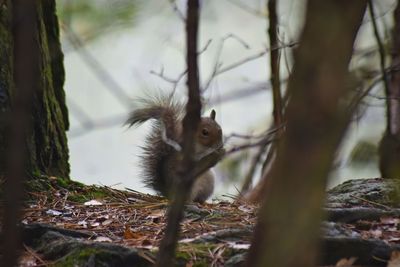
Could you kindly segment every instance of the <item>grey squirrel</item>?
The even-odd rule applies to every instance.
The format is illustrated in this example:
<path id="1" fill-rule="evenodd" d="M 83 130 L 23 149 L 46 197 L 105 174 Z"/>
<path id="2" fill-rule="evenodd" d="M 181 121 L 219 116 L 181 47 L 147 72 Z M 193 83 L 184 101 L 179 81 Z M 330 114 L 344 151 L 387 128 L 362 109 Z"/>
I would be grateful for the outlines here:
<path id="1" fill-rule="evenodd" d="M 131 113 L 126 123 L 129 127 L 143 123 L 150 119 L 154 119 L 150 132 L 145 141 L 143 148 L 144 152 L 141 158 L 141 166 L 143 170 L 144 179 L 144 183 L 162 195 L 171 199 L 173 193 L 176 185 L 177 169 L 181 157 L 182 125 L 182 121 L 184 114 L 184 105 L 166 96 L 160 96 L 158 97 L 150 97 L 142 100 L 144 106 L 135 110 Z M 223 146 L 222 129 L 215 120 L 216 113 L 213 109 L 209 117 L 202 117 L 197 130 L 195 138 L 195 155 L 196 165 L 194 170 L 196 179 L 194 183 L 190 194 L 189 201 L 202 203 L 210 197 L 214 189 L 214 176 L 210 169 L 220 160 L 225 152 Z"/>

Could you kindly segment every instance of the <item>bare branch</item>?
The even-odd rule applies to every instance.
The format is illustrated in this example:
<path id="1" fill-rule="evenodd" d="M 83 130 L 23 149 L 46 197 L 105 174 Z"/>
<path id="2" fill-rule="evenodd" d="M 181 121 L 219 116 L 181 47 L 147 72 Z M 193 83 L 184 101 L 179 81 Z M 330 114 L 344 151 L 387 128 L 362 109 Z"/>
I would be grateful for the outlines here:
<path id="1" fill-rule="evenodd" d="M 224 143 L 226 143 L 229 139 L 233 138 L 250 139 L 265 139 L 265 138 L 274 134 L 280 130 L 286 125 L 284 124 L 282 124 L 278 126 L 268 130 L 258 135 L 250 135 L 244 134 L 232 133 L 224 138 Z"/>
<path id="2" fill-rule="evenodd" d="M 242 44 L 245 49 L 250 49 L 250 45 L 248 43 L 238 36 L 235 34 L 231 33 L 227 35 L 224 39 L 226 40 L 230 38 L 231 38 L 237 41 L 241 44 Z"/>
<path id="3" fill-rule="evenodd" d="M 251 187 L 251 186 L 253 179 L 254 174 L 264 152 L 265 152 L 268 145 L 269 144 L 265 144 L 260 146 L 257 152 L 254 156 L 250 164 L 250 167 L 246 175 L 240 191 L 240 196 L 244 196 L 244 195 Z"/>
<path id="4" fill-rule="evenodd" d="M 209 39 L 204 47 L 198 52 L 198 56 L 205 52 L 208 48 L 212 41 L 212 39 Z"/>
<path id="5" fill-rule="evenodd" d="M 275 141 L 276 139 L 270 136 L 267 137 L 257 142 L 251 142 L 236 146 L 228 150 L 227 150 L 225 155 L 227 156 L 229 155 L 243 150 L 246 149 L 252 148 L 269 144 Z"/>
<path id="6" fill-rule="evenodd" d="M 219 56 L 217 56 L 217 60 L 212 73 L 205 84 L 205 85 L 202 90 L 203 92 L 207 90 L 209 87 L 212 81 L 219 75 L 243 65 L 249 62 L 257 59 L 263 56 L 271 51 L 289 47 L 293 47 L 298 44 L 297 42 L 293 42 L 286 45 L 277 46 L 270 49 L 266 49 L 255 54 L 223 67 L 222 67 L 220 62 L 219 61 Z"/>
<path id="7" fill-rule="evenodd" d="M 223 49 L 225 42 L 230 39 L 233 39 L 237 41 L 245 47 L 243 48 L 249 49 L 250 46 L 242 39 L 235 35 L 231 33 L 223 37 L 220 42 L 217 50 L 216 57 L 212 73 L 211 73 L 210 77 L 207 81 L 205 86 L 203 87 L 202 91 L 204 92 L 209 86 L 211 82 L 216 75 L 216 73 L 221 66 L 222 64 L 220 61 L 220 59 Z"/>
<path id="8" fill-rule="evenodd" d="M 293 47 L 299 43 L 296 42 L 295 42 L 285 45 L 278 46 L 270 49 L 267 49 L 258 53 L 254 55 L 236 62 L 222 68 L 216 73 L 218 75 L 222 73 L 226 72 L 242 65 L 246 63 L 259 58 L 263 56 L 271 51 L 277 50 L 289 47 Z"/>
<path id="9" fill-rule="evenodd" d="M 163 68 L 159 71 L 161 72 L 156 72 L 152 70 L 149 73 L 159 77 L 163 80 L 171 84 L 172 84 L 172 91 L 171 95 L 172 97 L 175 93 L 178 85 L 181 81 L 183 77 L 187 74 L 187 68 L 184 72 L 180 73 L 178 77 L 174 79 L 166 76 L 164 74 Z"/>
<path id="10" fill-rule="evenodd" d="M 225 140 L 225 144 L 227 142 L 229 138 L 233 137 L 237 137 L 247 139 L 262 139 L 255 142 L 250 142 L 236 146 L 228 150 L 227 149 L 226 155 L 241 151 L 242 150 L 259 146 L 265 146 L 269 144 L 275 140 L 276 133 L 280 131 L 286 125 L 282 124 L 259 135 L 253 135 L 233 134 L 229 135 Z"/>
<path id="11" fill-rule="evenodd" d="M 162 65 L 161 68 L 159 72 L 158 72 L 151 70 L 150 69 L 150 74 L 160 77 L 160 78 L 169 83 L 173 83 L 171 84 L 177 83 L 177 79 L 171 78 L 164 75 L 164 68 Z"/>
<path id="12" fill-rule="evenodd" d="M 182 79 L 187 73 L 187 69 L 180 73 L 177 78 L 173 78 L 167 77 L 164 73 L 164 67 L 162 66 L 159 72 L 157 72 L 152 70 L 151 69 L 150 74 L 157 76 L 166 82 L 172 84 L 172 91 L 171 95 L 173 96 L 175 94 L 177 87 L 179 83 Z M 209 47 L 212 42 L 212 39 L 209 39 L 204 47 L 199 51 L 198 52 L 198 56 L 199 56 L 205 52 Z"/>

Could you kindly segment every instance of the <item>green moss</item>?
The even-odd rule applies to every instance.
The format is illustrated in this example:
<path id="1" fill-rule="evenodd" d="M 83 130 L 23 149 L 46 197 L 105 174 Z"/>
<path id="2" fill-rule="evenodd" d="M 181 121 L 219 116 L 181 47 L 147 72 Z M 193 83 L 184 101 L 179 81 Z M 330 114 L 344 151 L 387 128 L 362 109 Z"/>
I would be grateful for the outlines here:
<path id="1" fill-rule="evenodd" d="M 210 252 L 216 249 L 220 244 L 203 242 L 201 243 L 180 244 L 177 251 L 176 256 L 177 262 L 177 266 L 187 266 L 187 263 L 192 261 L 193 262 L 193 266 L 198 267 L 203 267 L 210 266 L 211 263 Z M 225 260 L 231 257 L 238 252 L 225 246 L 222 256 Z M 193 261 L 193 256 L 196 256 L 196 261 Z"/>
<path id="2" fill-rule="evenodd" d="M 31 176 L 26 182 L 25 187 L 25 191 L 27 192 L 28 200 L 30 200 L 30 196 L 35 196 L 28 193 L 38 193 L 49 192 L 48 196 L 49 201 L 54 197 L 50 192 L 53 191 L 60 190 L 64 189 L 68 191 L 68 200 L 80 203 L 82 203 L 92 199 L 103 199 L 109 196 L 109 192 L 101 187 L 91 185 L 90 187 L 79 182 L 73 181 L 69 179 L 61 177 L 48 176 L 40 174 L 40 172 L 34 172 Z M 0 184 L 0 197 L 1 195 L 1 182 Z"/>
<path id="3" fill-rule="evenodd" d="M 105 259 L 103 258 L 108 256 L 104 253 L 101 250 L 92 248 L 82 248 L 84 249 L 75 250 L 59 260 L 52 266 L 56 267 L 79 266 L 86 265 L 87 261 L 88 262 L 91 257 L 96 260 Z M 99 262 L 94 262 L 94 266 L 103 266 L 98 263 Z"/>
<path id="4" fill-rule="evenodd" d="M 203 267 L 210 266 L 211 260 L 210 256 L 210 251 L 214 251 L 213 250 L 220 245 L 219 244 L 203 242 L 199 243 L 179 244 L 178 249 L 176 254 L 177 264 L 179 266 L 186 266 L 187 262 L 193 261 L 193 267 L 194 266 L 199 267 Z M 223 257 L 227 257 L 233 255 L 233 250 L 230 249 L 226 247 L 222 255 Z M 196 261 L 193 260 L 194 256 L 196 256 Z"/>
<path id="5" fill-rule="evenodd" d="M 55 0 L 49 1 L 38 1 L 37 7 L 38 11 L 38 21 L 37 40 L 40 51 L 39 74 L 38 88 L 35 92 L 34 100 L 32 104 L 32 135 L 28 136 L 26 141 L 28 154 L 28 172 L 36 176 L 41 172 L 53 176 L 60 176 L 68 178 L 69 174 L 68 151 L 66 132 L 68 128 L 68 115 L 65 100 L 65 94 L 63 87 L 65 75 L 63 64 L 63 55 L 61 50 L 57 17 L 55 13 Z M 13 70 L 13 41 L 11 29 L 11 0 L 2 1 L 0 8 L 0 121 L 4 120 L 3 116 L 7 118 L 14 97 Z M 6 143 L 5 136 L 7 126 L 0 122 L 0 174 L 5 172 L 4 148 Z"/>

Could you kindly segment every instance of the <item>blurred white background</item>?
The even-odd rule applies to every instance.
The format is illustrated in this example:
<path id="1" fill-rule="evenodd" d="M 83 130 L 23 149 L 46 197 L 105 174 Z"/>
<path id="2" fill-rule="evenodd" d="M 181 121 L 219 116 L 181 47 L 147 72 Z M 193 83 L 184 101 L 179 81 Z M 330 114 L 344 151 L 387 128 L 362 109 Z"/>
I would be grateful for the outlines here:
<path id="1" fill-rule="evenodd" d="M 138 162 L 145 136 L 149 129 L 147 124 L 143 127 L 128 129 L 123 126 L 130 110 L 135 107 L 135 99 L 155 91 L 171 91 L 174 86 L 151 72 L 161 73 L 172 79 L 178 78 L 185 68 L 184 24 L 171 1 L 150 0 L 146 1 L 119 1 L 82 1 L 109 12 L 120 12 L 132 7 L 132 13 L 119 21 L 118 17 L 105 21 L 80 15 L 74 8 L 80 1 L 58 0 L 62 29 L 62 43 L 65 55 L 66 80 L 65 87 L 70 115 L 71 126 L 68 134 L 70 151 L 71 178 L 89 184 L 115 185 L 120 188 L 127 187 L 140 191 L 149 192 L 141 183 Z M 209 78 L 219 55 L 223 67 L 258 54 L 268 47 L 267 29 L 268 25 L 265 9 L 265 1 L 255 0 L 203 0 L 202 5 L 199 48 L 203 48 L 209 43 L 206 50 L 201 54 L 201 79 L 204 85 Z M 206 92 L 205 97 L 209 102 L 205 109 L 214 108 L 217 112 L 217 119 L 227 136 L 231 133 L 260 133 L 268 128 L 272 118 L 272 103 L 268 84 L 269 76 L 269 54 L 265 55 L 215 77 Z M 331 186 L 350 178 L 379 177 L 376 160 L 351 164 L 349 158 L 354 147 L 361 139 L 376 145 L 384 129 L 384 102 L 370 97 L 368 109 L 362 117 L 353 123 L 338 157 L 338 164 L 332 173 Z M 297 41 L 302 24 L 304 1 L 294 0 L 281 0 L 279 8 L 280 36 L 283 43 Z M 250 156 L 242 155 L 241 172 L 218 171 L 217 195 L 236 192 L 235 188 L 240 188 L 244 174 L 248 167 Z M 394 0 L 381 0 L 379 4 L 379 24 L 383 33 L 390 29 Z M 370 48 L 376 46 L 371 30 L 370 20 L 366 17 L 359 35 L 357 49 Z M 379 70 L 378 54 L 373 53 L 366 58 L 353 62 L 353 67 L 362 67 Z M 287 48 L 282 54 L 282 78 L 286 77 L 291 65 L 292 49 Z M 183 95 L 185 88 L 185 77 L 177 85 L 178 94 Z M 184 13 L 185 1 L 176 1 L 176 7 Z M 235 36 L 226 40 L 219 54 L 222 39 L 231 34 Z M 238 92 L 243 93 L 241 97 L 227 99 Z M 378 85 L 373 92 L 379 95 L 381 91 Z M 369 156 L 375 158 L 373 149 Z M 284 54 L 288 63 L 284 63 Z"/>

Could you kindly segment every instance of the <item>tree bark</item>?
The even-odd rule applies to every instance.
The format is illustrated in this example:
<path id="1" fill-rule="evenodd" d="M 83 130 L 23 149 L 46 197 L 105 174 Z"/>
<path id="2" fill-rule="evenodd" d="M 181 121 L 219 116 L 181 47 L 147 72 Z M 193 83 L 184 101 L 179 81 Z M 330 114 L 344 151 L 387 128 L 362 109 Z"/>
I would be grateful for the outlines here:
<path id="1" fill-rule="evenodd" d="M 39 47 L 39 76 L 38 89 L 33 96 L 32 111 L 29 119 L 34 131 L 26 139 L 27 154 L 27 172 L 34 176 L 40 173 L 68 178 L 70 170 L 68 161 L 69 153 L 67 144 L 66 131 L 69 126 L 68 113 L 65 101 L 65 94 L 63 89 L 64 79 L 63 55 L 59 39 L 59 29 L 54 0 L 35 1 L 38 15 L 35 37 Z M 12 37 L 11 28 L 13 0 L 0 1 L 0 120 L 0 176 L 4 175 L 6 162 L 5 149 L 7 142 L 6 134 L 10 125 L 12 118 L 10 114 L 14 106 L 15 96 L 15 84 L 13 80 L 13 55 L 14 45 Z"/>
<path id="2" fill-rule="evenodd" d="M 383 178 L 396 178 L 400 179 L 400 74 L 399 70 L 400 66 L 400 4 L 399 1 L 394 13 L 394 21 L 395 23 L 392 35 L 393 40 L 392 47 L 392 54 L 391 52 L 392 59 L 389 86 L 386 94 L 387 100 L 386 102 L 387 106 L 387 125 L 386 130 L 381 140 L 379 147 L 379 155 L 380 159 L 379 165 L 381 174 Z"/>
<path id="3" fill-rule="evenodd" d="M 320 223 L 323 216 L 322 207 L 327 179 L 337 148 L 342 138 L 349 120 L 349 113 L 343 101 L 348 91 L 345 82 L 348 72 L 348 64 L 352 54 L 353 44 L 366 8 L 366 1 L 328 0 L 309 0 L 307 4 L 307 15 L 300 45 L 295 53 L 295 66 L 288 85 L 291 95 L 285 114 L 287 127 L 277 153 L 277 158 L 272 167 L 269 185 L 265 192 L 263 204 L 260 211 L 258 223 L 255 230 L 253 242 L 247 257 L 247 266 L 278 266 L 282 267 L 297 266 L 316 266 L 316 252 L 320 230 Z"/>

